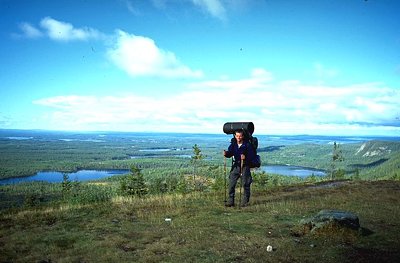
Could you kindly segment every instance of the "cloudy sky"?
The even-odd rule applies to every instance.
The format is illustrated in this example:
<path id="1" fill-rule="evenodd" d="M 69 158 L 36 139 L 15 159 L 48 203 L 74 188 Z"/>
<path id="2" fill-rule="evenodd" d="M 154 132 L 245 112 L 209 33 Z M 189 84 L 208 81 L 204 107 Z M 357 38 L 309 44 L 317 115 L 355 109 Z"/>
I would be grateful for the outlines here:
<path id="1" fill-rule="evenodd" d="M 180 132 L 221 133 L 223 124 L 229 121 L 254 121 L 256 134 L 384 135 L 399 136 L 400 130 L 400 2 L 395 0 L 299 0 L 291 1 L 269 0 L 75 0 L 0 0 L 1 31 L 0 38 L 0 129 L 38 129 L 61 130 Z"/>

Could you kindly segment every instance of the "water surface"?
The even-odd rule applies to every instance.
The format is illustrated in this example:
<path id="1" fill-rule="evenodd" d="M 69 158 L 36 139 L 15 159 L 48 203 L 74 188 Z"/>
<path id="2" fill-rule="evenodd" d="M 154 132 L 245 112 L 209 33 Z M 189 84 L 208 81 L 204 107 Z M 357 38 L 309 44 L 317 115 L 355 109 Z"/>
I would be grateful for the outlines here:
<path id="1" fill-rule="evenodd" d="M 0 185 L 20 183 L 23 182 L 28 182 L 41 181 L 53 183 L 59 183 L 63 181 L 63 175 L 64 173 L 56 171 L 48 171 L 44 172 L 39 172 L 34 175 L 25 177 L 10 178 L 6 179 L 0 180 Z M 76 172 L 70 173 L 65 173 L 69 176 L 69 180 L 74 181 L 87 181 L 100 179 L 115 175 L 124 174 L 129 173 L 129 170 L 81 170 Z"/>
<path id="2" fill-rule="evenodd" d="M 305 177 L 313 175 L 318 176 L 325 176 L 326 174 L 324 171 L 311 168 L 289 165 L 268 165 L 266 166 L 262 166 L 260 169 L 268 174 L 268 173 L 272 174 L 276 174 L 288 176 L 294 176 Z"/>

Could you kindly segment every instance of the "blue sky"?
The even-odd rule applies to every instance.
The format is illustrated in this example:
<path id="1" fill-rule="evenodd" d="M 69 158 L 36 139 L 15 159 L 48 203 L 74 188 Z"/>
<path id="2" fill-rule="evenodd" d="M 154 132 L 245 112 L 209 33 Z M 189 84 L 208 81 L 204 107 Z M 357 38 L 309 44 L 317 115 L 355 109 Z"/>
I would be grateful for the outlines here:
<path id="1" fill-rule="evenodd" d="M 0 0 L 1 31 L 0 48 L 0 128 L 99 131 L 137 131 L 222 133 L 223 123 L 230 121 L 254 121 L 256 134 L 380 135 L 399 136 L 400 130 L 400 2 L 387 0 L 323 0 L 319 1 L 241 0 L 105 0 L 101 1 L 89 0 L 59 1 L 43 0 Z"/>

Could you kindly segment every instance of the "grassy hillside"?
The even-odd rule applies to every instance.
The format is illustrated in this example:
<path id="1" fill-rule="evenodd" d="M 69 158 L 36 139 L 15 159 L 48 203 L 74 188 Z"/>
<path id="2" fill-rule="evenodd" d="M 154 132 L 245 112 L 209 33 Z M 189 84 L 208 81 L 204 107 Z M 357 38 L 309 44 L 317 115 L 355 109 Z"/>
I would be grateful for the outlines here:
<path id="1" fill-rule="evenodd" d="M 313 184 L 303 184 L 262 188 L 254 185 L 251 206 L 242 208 L 225 208 L 223 204 L 224 196 L 223 191 L 195 192 L 184 195 L 175 194 L 155 195 L 144 198 L 116 196 L 95 202 L 78 203 L 62 202 L 44 202 L 11 208 L 3 208 L 0 215 L 0 262 L 394 262 L 400 258 L 400 243 L 398 237 L 400 230 L 398 219 L 400 215 L 400 181 L 342 181 Z M 359 233 L 333 232 L 317 235 L 300 235 L 295 231 L 299 226 L 300 220 L 314 215 L 322 209 L 336 209 L 354 212 L 359 217 L 362 229 Z M 10 195 L 19 193 L 2 186 L 0 193 L 2 202 L 16 197 Z M 96 185 L 99 191 L 103 187 L 112 187 L 110 183 L 104 182 Z M 45 198 L 54 199 L 59 192 L 55 191 L 48 195 L 42 193 Z M 267 252 L 267 245 L 273 246 L 273 252 Z"/>

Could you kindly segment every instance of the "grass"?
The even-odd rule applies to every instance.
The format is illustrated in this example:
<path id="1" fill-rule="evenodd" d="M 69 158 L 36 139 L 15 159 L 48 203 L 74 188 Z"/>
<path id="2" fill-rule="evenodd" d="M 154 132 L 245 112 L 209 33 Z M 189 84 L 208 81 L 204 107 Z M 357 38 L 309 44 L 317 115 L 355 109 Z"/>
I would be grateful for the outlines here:
<path id="1" fill-rule="evenodd" d="M 400 244 L 398 240 L 400 211 L 400 181 L 347 181 L 337 184 L 302 184 L 277 187 L 261 190 L 254 188 L 250 206 L 242 208 L 227 208 L 223 206 L 224 192 L 197 192 L 184 195 L 175 194 L 150 196 L 145 199 L 115 196 L 108 201 L 91 204 L 59 204 L 49 203 L 39 206 L 2 209 L 0 217 L 0 262 L 394 262 L 400 258 Z M 316 235 L 298 235 L 295 230 L 301 220 L 316 214 L 323 209 L 336 209 L 350 211 L 358 215 L 363 231 L 356 235 L 335 232 Z M 273 252 L 267 252 L 267 245 L 273 246 Z"/>

